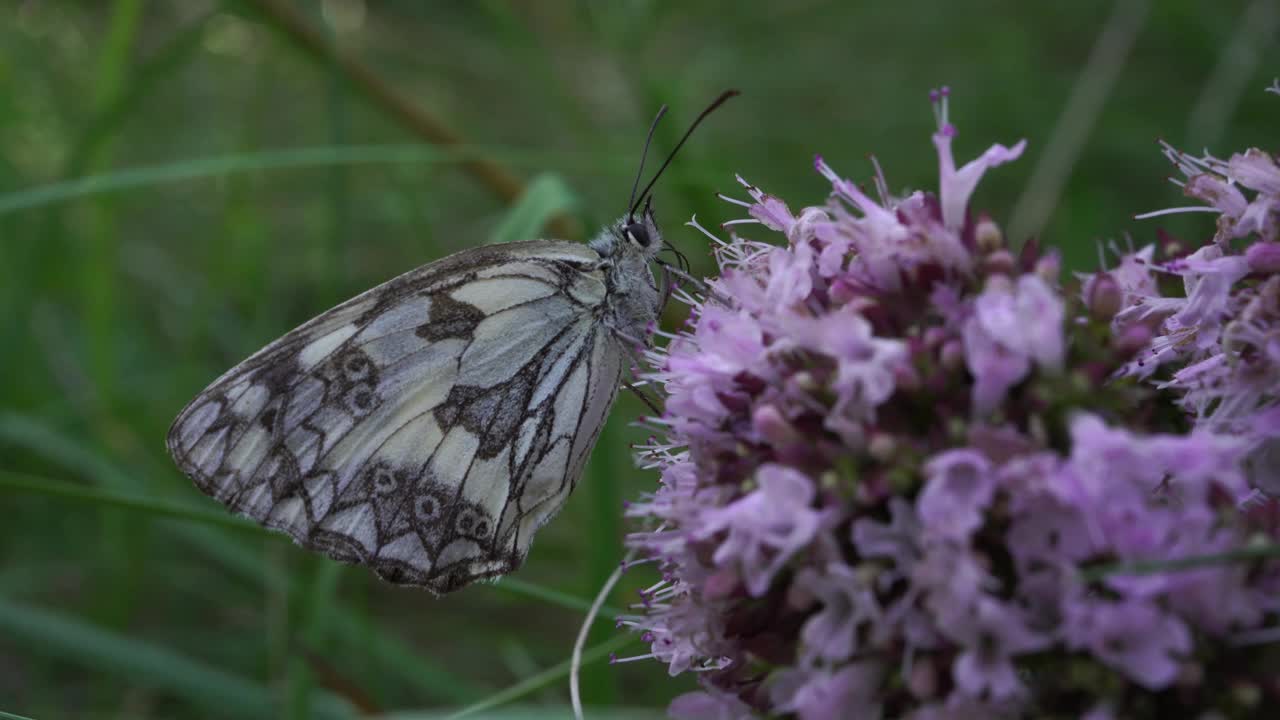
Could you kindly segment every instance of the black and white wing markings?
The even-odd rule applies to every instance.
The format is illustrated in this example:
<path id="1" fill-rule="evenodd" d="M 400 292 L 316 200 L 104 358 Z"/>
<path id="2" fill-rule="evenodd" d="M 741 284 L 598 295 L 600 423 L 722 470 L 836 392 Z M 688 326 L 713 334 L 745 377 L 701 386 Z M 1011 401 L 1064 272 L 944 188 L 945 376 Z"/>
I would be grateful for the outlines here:
<path id="1" fill-rule="evenodd" d="M 167 436 L 170 453 L 201 490 L 242 514 L 342 561 L 366 563 L 387 580 L 444 592 L 516 569 L 526 555 L 533 532 L 559 509 L 576 482 L 613 399 L 621 369 L 619 344 L 600 322 L 606 292 L 595 252 L 584 246 L 556 241 L 475 248 L 423 267 L 358 296 L 280 338 L 219 378 L 182 411 Z"/>

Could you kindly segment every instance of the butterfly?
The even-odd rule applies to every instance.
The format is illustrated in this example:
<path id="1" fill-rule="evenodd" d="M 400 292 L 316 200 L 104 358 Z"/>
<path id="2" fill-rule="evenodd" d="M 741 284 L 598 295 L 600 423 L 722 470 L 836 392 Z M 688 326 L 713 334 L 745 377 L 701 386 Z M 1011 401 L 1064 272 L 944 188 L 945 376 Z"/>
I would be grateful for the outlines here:
<path id="1" fill-rule="evenodd" d="M 560 510 L 580 477 L 620 387 L 630 357 L 648 338 L 665 299 L 650 268 L 664 244 L 652 210 L 650 189 L 698 124 L 736 91 L 726 91 L 699 115 L 637 199 L 636 194 L 649 144 L 665 105 L 651 125 L 627 213 L 587 243 L 541 240 L 475 247 L 427 264 L 358 295 L 285 334 L 215 380 L 181 411 L 167 434 L 167 449 L 179 468 L 205 493 L 234 511 L 334 559 L 366 565 L 388 582 L 424 587 L 438 595 L 515 571 L 526 557 L 535 532 Z"/>

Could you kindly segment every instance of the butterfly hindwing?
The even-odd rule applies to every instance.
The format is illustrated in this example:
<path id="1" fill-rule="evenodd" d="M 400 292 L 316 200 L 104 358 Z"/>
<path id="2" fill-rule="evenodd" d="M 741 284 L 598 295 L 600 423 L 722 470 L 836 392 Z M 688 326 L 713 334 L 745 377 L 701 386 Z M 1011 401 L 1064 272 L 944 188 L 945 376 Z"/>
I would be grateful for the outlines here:
<path id="1" fill-rule="evenodd" d="M 443 592 L 515 570 L 526 554 L 534 532 L 561 507 L 580 475 L 617 390 L 621 369 L 621 343 L 602 322 L 607 292 L 596 252 L 580 244 L 546 241 L 474 248 L 425 266 L 368 291 L 295 329 L 223 375 L 193 400 L 176 420 L 167 437 L 170 453 L 201 490 L 235 510 L 339 560 L 367 564 L 387 580 Z"/>

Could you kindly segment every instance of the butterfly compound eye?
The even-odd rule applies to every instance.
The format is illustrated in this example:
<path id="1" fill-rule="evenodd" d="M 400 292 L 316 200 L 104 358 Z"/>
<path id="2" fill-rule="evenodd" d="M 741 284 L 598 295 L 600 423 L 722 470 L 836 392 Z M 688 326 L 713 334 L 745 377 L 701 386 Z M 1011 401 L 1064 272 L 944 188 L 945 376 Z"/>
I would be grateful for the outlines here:
<path id="1" fill-rule="evenodd" d="M 642 224 L 638 222 L 631 222 L 624 228 L 624 232 L 630 241 L 642 248 L 646 248 L 650 245 L 651 241 L 647 228 Z"/>

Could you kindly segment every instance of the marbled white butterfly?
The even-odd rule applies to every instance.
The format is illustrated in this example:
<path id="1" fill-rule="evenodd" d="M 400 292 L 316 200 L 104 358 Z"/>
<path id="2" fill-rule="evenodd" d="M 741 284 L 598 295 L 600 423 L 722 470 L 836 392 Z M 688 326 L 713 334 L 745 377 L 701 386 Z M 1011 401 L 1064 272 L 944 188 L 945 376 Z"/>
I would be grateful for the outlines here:
<path id="1" fill-rule="evenodd" d="M 233 510 L 337 560 L 369 565 L 383 579 L 443 593 L 515 570 L 525 558 L 535 532 L 561 508 L 582 473 L 638 342 L 645 341 L 664 301 L 649 265 L 664 245 L 648 199 L 653 184 L 702 118 L 737 92 L 725 92 L 699 116 L 637 199 L 643 155 L 627 213 L 586 244 L 548 239 L 472 248 L 420 267 L 345 302 L 279 338 L 218 378 L 179 413 L 166 439 L 170 455 L 201 490 Z"/>

